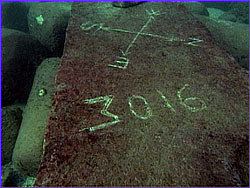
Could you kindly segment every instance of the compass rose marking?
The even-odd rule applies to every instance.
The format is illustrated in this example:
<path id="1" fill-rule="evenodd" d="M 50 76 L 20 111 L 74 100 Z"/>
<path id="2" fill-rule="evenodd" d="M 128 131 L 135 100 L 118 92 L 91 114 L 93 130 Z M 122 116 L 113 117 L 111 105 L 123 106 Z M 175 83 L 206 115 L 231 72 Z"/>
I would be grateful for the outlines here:
<path id="1" fill-rule="evenodd" d="M 163 39 L 169 42 L 184 42 L 184 44 L 194 46 L 200 46 L 197 44 L 203 42 L 203 40 L 192 37 L 191 37 L 187 39 L 180 39 L 182 38 L 164 36 L 156 34 L 148 33 L 144 33 L 143 30 L 148 26 L 151 21 L 155 19 L 155 16 L 166 14 L 165 12 L 155 11 L 152 8 L 150 11 L 146 10 L 147 16 L 148 14 L 148 19 L 147 21 L 142 27 L 139 31 L 132 31 L 120 28 L 107 27 L 103 25 L 105 24 L 103 23 L 99 23 L 92 24 L 88 21 L 80 25 L 80 28 L 85 31 L 90 31 L 94 28 L 96 28 L 96 29 L 93 33 L 94 35 L 97 31 L 101 30 L 111 32 L 109 31 L 121 32 L 125 33 L 136 34 L 132 41 L 130 42 L 125 51 L 121 50 L 120 50 L 122 54 L 121 56 L 117 56 L 117 58 L 114 62 L 114 64 L 108 64 L 108 66 L 116 68 L 126 69 L 129 63 L 129 58 L 128 60 L 127 56 L 130 52 L 129 51 L 137 39 L 140 35 L 150 37 Z"/>

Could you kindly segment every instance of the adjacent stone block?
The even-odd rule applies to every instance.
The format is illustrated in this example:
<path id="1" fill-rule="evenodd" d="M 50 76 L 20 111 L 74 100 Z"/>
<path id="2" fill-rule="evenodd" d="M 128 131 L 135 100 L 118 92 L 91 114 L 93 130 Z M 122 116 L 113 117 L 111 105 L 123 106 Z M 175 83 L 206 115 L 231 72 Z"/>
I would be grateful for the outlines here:
<path id="1" fill-rule="evenodd" d="M 1 165 L 4 165 L 10 162 L 11 162 L 12 155 L 15 144 L 18 134 L 19 129 L 21 124 L 22 118 L 22 112 L 20 108 L 12 106 L 7 106 L 9 107 L 2 107 L 1 110 Z"/>
<path id="2" fill-rule="evenodd" d="M 31 36 L 25 33 L 16 30 L 3 28 L 1 31 L 1 60 L 2 58 L 1 65 L 1 100 L 1 106 L 6 106 L 14 103 L 17 101 L 26 102 L 30 90 L 32 86 L 33 77 L 35 73 L 35 69 L 42 61 L 48 55 L 48 51 L 46 49 L 39 41 L 35 39 Z"/>
<path id="3" fill-rule="evenodd" d="M 112 4 L 114 7 L 125 8 L 126 8 L 137 5 L 146 1 L 113 1 Z"/>
<path id="4" fill-rule="evenodd" d="M 51 101 L 54 93 L 53 92 L 55 73 L 57 69 L 59 62 L 60 58 L 51 58 L 43 61 L 41 65 L 37 69 L 32 88 L 28 101 L 23 113 L 23 118 L 21 126 L 16 143 L 12 158 L 14 166 L 18 170 L 22 173 L 29 176 L 36 176 L 37 171 L 41 160 L 42 152 L 44 137 L 44 132 L 45 126 L 48 120 L 50 107 L 51 107 Z M 42 96 L 41 93 L 42 89 L 44 91 Z"/>

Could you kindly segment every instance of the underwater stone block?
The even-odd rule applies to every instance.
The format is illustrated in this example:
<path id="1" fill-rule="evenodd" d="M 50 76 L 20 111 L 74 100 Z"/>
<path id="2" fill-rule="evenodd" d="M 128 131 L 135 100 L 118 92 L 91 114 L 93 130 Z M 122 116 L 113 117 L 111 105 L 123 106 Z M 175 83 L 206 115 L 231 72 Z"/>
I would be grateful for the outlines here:
<path id="1" fill-rule="evenodd" d="M 113 1 L 112 4 L 114 7 L 125 8 L 126 8 L 137 5 L 146 1 Z"/>
<path id="2" fill-rule="evenodd" d="M 243 185 L 242 178 L 246 170 L 238 171 L 238 167 L 234 165 L 237 160 L 236 152 L 246 144 L 248 139 L 248 72 L 239 67 L 230 55 L 215 42 L 205 27 L 183 7 L 173 2 L 149 2 L 125 9 L 118 9 L 110 6 L 109 2 L 74 2 L 72 6 L 72 12 L 67 31 L 64 52 L 56 77 L 55 95 L 48 124 L 46 129 L 44 153 L 36 181 L 34 186 L 230 186 Z M 246 162 L 247 158 L 241 156 L 242 160 Z"/>
<path id="3" fill-rule="evenodd" d="M 46 124 L 48 120 L 51 103 L 54 94 L 53 91 L 55 75 L 60 59 L 58 58 L 49 58 L 44 60 L 41 64 L 37 69 L 32 88 L 30 93 L 29 98 L 22 115 L 23 118 L 13 153 L 12 160 L 14 167 L 20 172 L 25 175 L 35 177 L 37 173 L 41 159 L 43 149 L 44 133 Z M 47 91 L 42 94 L 38 93 L 42 90 Z"/>

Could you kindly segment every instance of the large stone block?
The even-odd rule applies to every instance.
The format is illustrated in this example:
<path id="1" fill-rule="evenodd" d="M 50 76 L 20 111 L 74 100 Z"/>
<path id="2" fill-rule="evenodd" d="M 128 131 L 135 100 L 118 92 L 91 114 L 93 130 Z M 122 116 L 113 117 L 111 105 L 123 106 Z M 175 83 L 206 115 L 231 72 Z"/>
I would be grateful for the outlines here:
<path id="1" fill-rule="evenodd" d="M 29 31 L 31 35 L 38 39 L 43 45 L 47 47 L 53 57 L 61 57 L 62 55 L 66 29 L 67 26 L 71 8 L 71 2 L 67 1 L 55 2 L 52 1 L 48 2 L 41 2 L 34 5 L 30 7 L 27 17 L 29 27 Z"/>
<path id="2" fill-rule="evenodd" d="M 229 21 L 227 21 L 219 19 L 212 19 L 207 17 L 201 16 L 197 16 L 197 17 L 209 30 L 212 34 L 216 41 L 220 43 L 220 45 L 224 47 L 237 61 L 240 65 L 242 67 L 248 70 L 249 70 L 249 25 L 247 24 L 237 23 Z"/>
<path id="3" fill-rule="evenodd" d="M 37 40 L 33 37 L 25 33 L 16 30 L 3 28 L 1 32 L 1 68 L 1 103 L 2 106 L 6 106 L 12 104 L 16 102 L 26 102 L 32 85 L 33 77 L 35 73 L 35 68 L 48 56 L 48 52 L 44 46 Z"/>
<path id="4" fill-rule="evenodd" d="M 36 75 L 34 79 L 33 86 L 30 93 L 28 101 L 23 113 L 23 118 L 21 126 L 15 146 L 12 159 L 15 168 L 22 173 L 29 176 L 36 176 L 37 171 L 41 160 L 42 152 L 44 137 L 44 132 L 45 126 L 48 120 L 50 107 L 51 107 L 51 102 L 53 95 L 53 91 L 55 75 L 60 59 L 58 58 L 51 58 L 43 61 L 36 71 Z"/>
<path id="5" fill-rule="evenodd" d="M 130 8 L 122 9 L 114 7 L 110 2 L 74 2 L 70 21 L 68 26 L 64 52 L 56 77 L 55 97 L 53 101 L 52 109 L 46 131 L 44 153 L 35 185 L 40 186 L 231 186 L 244 185 L 243 180 L 247 172 L 238 168 L 249 168 L 245 165 L 247 160 L 248 138 L 248 72 L 239 67 L 232 57 L 215 42 L 205 27 L 190 14 L 187 9 L 173 2 L 148 2 Z M 238 150 L 242 150 L 242 157 L 237 157 Z M 238 163 L 239 159 L 243 162 Z"/>
<path id="6" fill-rule="evenodd" d="M 9 106 L 7 107 L 2 107 L 1 110 L 1 165 L 4 165 L 10 162 L 11 162 L 12 155 L 15 144 L 22 119 L 22 112 L 20 108 L 13 106 Z"/>

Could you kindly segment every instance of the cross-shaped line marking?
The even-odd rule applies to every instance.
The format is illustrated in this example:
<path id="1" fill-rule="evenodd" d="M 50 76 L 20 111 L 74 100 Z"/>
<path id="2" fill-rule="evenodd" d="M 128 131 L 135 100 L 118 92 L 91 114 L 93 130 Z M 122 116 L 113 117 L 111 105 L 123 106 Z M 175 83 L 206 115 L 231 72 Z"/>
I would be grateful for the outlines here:
<path id="1" fill-rule="evenodd" d="M 180 39 L 182 38 L 164 36 L 156 34 L 148 33 L 144 33 L 143 30 L 148 26 L 151 21 L 155 19 L 155 16 L 165 14 L 165 12 L 161 13 L 160 11 L 155 11 L 151 9 L 150 11 L 146 10 L 147 16 L 148 14 L 148 19 L 147 21 L 142 27 L 139 31 L 132 31 L 120 28 L 107 27 L 102 23 L 91 24 L 90 22 L 82 23 L 80 26 L 82 30 L 87 31 L 94 29 L 92 28 L 97 28 L 94 32 L 93 34 L 97 33 L 96 32 L 101 30 L 110 32 L 111 31 L 120 32 L 125 33 L 136 34 L 132 41 L 129 44 L 126 49 L 127 50 L 120 50 L 122 54 L 122 55 L 117 57 L 117 60 L 114 60 L 115 64 L 108 64 L 108 66 L 117 68 L 126 69 L 129 62 L 129 60 L 126 56 L 132 52 L 129 52 L 129 51 L 137 39 L 139 35 L 150 37 L 163 39 L 169 42 L 183 42 L 187 45 L 195 46 L 199 46 L 198 43 L 203 42 L 203 40 L 191 37 L 187 39 Z"/>

